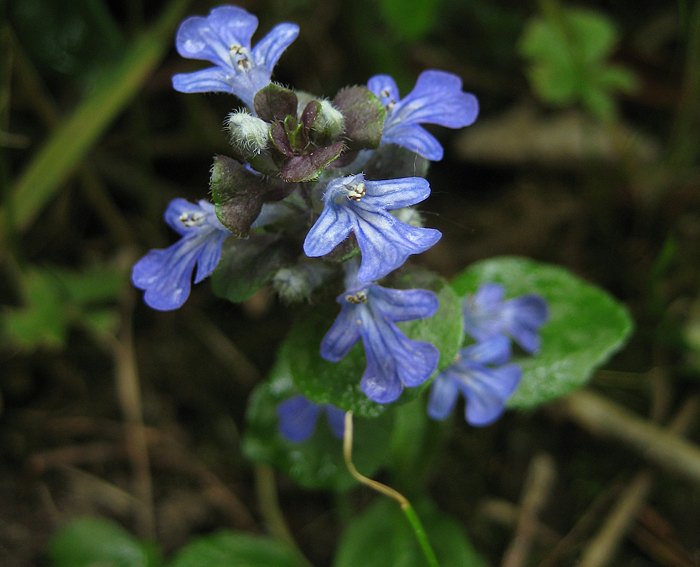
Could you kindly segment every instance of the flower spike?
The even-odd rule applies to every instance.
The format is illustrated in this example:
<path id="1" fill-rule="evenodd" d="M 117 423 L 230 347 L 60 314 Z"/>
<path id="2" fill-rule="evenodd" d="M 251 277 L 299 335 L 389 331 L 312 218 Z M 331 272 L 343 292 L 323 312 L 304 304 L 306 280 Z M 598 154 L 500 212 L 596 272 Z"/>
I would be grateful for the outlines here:
<path id="1" fill-rule="evenodd" d="M 258 25 L 258 18 L 239 7 L 223 6 L 212 9 L 207 17 L 193 16 L 183 21 L 178 30 L 176 38 L 176 46 L 180 55 L 186 58 L 210 61 L 215 66 L 190 73 L 175 74 L 172 80 L 174 89 L 184 93 L 207 92 L 227 92 L 237 96 L 253 111 L 253 100 L 257 91 L 269 84 L 273 69 L 283 52 L 297 37 L 300 28 L 295 24 L 283 23 L 275 26 L 255 47 L 251 48 L 251 38 Z"/>
<path id="2" fill-rule="evenodd" d="M 328 185 L 324 194 L 324 207 L 322 213 L 307 235 L 304 244 L 306 256 L 317 257 L 328 254 L 352 232 L 355 236 L 362 255 L 362 260 L 357 277 L 362 282 L 370 282 L 381 278 L 402 265 L 409 255 L 423 252 L 433 246 L 441 238 L 441 233 L 435 229 L 414 227 L 400 221 L 387 211 L 413 205 L 426 199 L 431 191 L 426 179 L 415 177 L 391 180 L 373 181 L 365 180 L 362 174 L 332 180 Z"/>
<path id="3" fill-rule="evenodd" d="M 471 125 L 476 119 L 478 112 L 478 102 L 474 95 L 462 91 L 462 80 L 457 76 L 447 72 L 435 70 L 428 70 L 421 73 L 413 90 L 401 100 L 398 88 L 393 78 L 387 75 L 377 75 L 368 80 L 368 88 L 381 99 L 387 111 L 382 138 L 382 144 L 392 143 L 406 148 L 429 160 L 438 161 L 443 157 L 443 148 L 436 138 L 425 130 L 420 124 L 434 124 L 451 128 L 459 128 Z"/>
<path id="4" fill-rule="evenodd" d="M 203 200 L 193 204 L 182 198 L 172 200 L 163 216 L 168 225 L 181 235 L 182 239 L 165 249 L 151 250 L 134 265 L 132 271 L 132 282 L 136 287 L 145 291 L 144 300 L 153 309 L 164 311 L 176 309 L 184 304 L 190 293 L 192 274 L 196 267 L 195 283 L 199 283 L 213 272 L 220 259 L 223 242 L 231 234 L 216 217 L 214 205 Z"/>

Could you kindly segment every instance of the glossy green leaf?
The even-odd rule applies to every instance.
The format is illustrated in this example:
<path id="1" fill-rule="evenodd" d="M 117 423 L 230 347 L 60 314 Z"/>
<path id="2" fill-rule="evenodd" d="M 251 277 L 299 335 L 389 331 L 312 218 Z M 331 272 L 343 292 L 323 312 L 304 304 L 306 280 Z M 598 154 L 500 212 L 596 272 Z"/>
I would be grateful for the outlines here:
<path id="1" fill-rule="evenodd" d="M 285 360 L 281 359 L 272 371 L 268 380 L 256 388 L 248 403 L 247 418 L 243 449 L 246 455 L 251 460 L 271 465 L 286 474 L 300 485 L 309 488 L 331 488 L 337 490 L 355 486 L 356 482 L 347 471 L 342 454 L 342 440 L 333 436 L 324 414 L 320 416 L 314 433 L 310 439 L 301 443 L 291 443 L 281 436 L 278 430 L 277 404 L 299 393 L 293 383 Z M 354 418 L 354 446 L 353 459 L 357 467 L 365 474 L 371 475 L 382 465 L 387 456 L 386 448 L 391 434 L 392 416 L 388 413 L 377 419 Z"/>
<path id="2" fill-rule="evenodd" d="M 489 282 L 500 283 L 506 288 L 506 298 L 532 293 L 541 295 L 549 304 L 550 318 L 541 331 L 542 345 L 538 355 L 516 359 L 523 370 L 523 379 L 518 389 L 509 402 L 509 406 L 524 408 L 533 407 L 564 395 L 586 383 L 596 368 L 604 363 L 626 342 L 633 325 L 627 310 L 606 292 L 582 280 L 563 268 L 514 257 L 501 257 L 475 263 L 456 277 L 452 284 L 459 295 L 472 294 L 483 284 Z"/>
<path id="3" fill-rule="evenodd" d="M 291 331 L 282 348 L 281 356 L 287 360 L 296 386 L 305 396 L 317 403 L 329 403 L 346 410 L 351 410 L 357 415 L 372 417 L 382 413 L 386 407 L 370 401 L 360 389 L 360 381 L 365 369 L 364 350 L 360 340 L 345 358 L 336 363 L 324 360 L 320 355 L 321 340 L 330 327 L 337 312 L 317 310 L 298 322 Z M 433 317 L 398 324 L 410 339 L 432 342 L 440 351 L 439 370 L 450 364 L 458 351 L 462 341 L 462 320 L 459 300 L 453 291 L 443 280 L 432 275 L 414 273 L 403 277 L 400 281 L 402 288 L 414 288 L 431 289 L 437 293 L 440 304 L 438 311 Z M 406 388 L 400 400 L 405 401 L 412 399 L 423 388 Z"/>
<path id="4" fill-rule="evenodd" d="M 418 545 L 413 531 L 397 503 L 391 500 L 381 499 L 349 524 L 342 537 L 333 567 L 426 567 L 426 561 Z M 441 567 L 487 567 L 483 559 L 473 548 L 465 536 L 462 527 L 459 523 L 438 511 L 434 506 L 426 503 L 416 507 L 417 513 L 427 533 L 428 539 L 434 549 Z"/>
<path id="5" fill-rule="evenodd" d="M 193 541 L 180 551 L 169 565 L 169 567 L 305 567 L 304 563 L 295 554 L 282 544 L 270 538 L 264 537 L 258 537 L 242 533 L 226 532 L 220 532 Z"/>
<path id="6" fill-rule="evenodd" d="M 60 530 L 52 539 L 49 546 L 49 553 L 53 567 L 157 567 L 162 565 L 159 554 L 152 544 L 140 541 L 114 522 L 100 518 L 83 518 L 72 522 Z"/>

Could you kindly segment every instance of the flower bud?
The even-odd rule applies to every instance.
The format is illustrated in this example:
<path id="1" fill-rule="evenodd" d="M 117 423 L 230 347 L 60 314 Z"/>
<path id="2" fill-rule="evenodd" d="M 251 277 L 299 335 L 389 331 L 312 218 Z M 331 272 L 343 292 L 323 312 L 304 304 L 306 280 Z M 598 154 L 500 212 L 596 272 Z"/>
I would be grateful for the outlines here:
<path id="1" fill-rule="evenodd" d="M 237 154 L 245 160 L 247 160 L 258 155 L 267 148 L 269 127 L 268 123 L 257 117 L 253 116 L 243 109 L 229 114 L 226 120 L 226 127 L 229 131 L 230 135 L 230 142 Z"/>
<path id="2" fill-rule="evenodd" d="M 320 100 L 320 106 L 319 111 L 313 125 L 313 130 L 321 134 L 331 140 L 336 139 L 344 131 L 345 121 L 343 114 L 333 106 L 331 102 L 326 100 Z"/>
<path id="3" fill-rule="evenodd" d="M 312 291 L 319 286 L 332 271 L 330 267 L 322 264 L 312 263 L 306 263 L 298 265 L 284 268 L 277 271 L 273 277 L 272 284 L 274 289 L 281 299 L 290 303 L 306 300 L 310 297 Z"/>

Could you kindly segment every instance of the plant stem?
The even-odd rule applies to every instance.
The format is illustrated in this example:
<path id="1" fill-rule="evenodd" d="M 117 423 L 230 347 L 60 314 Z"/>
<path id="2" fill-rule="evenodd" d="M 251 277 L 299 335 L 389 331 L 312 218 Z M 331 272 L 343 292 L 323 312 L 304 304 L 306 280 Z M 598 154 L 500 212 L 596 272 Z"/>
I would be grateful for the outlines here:
<path id="1" fill-rule="evenodd" d="M 394 489 L 377 481 L 363 475 L 356 468 L 352 460 L 353 427 L 352 412 L 348 411 L 345 415 L 345 429 L 343 441 L 343 454 L 346 466 L 351 475 L 359 482 L 380 493 L 398 502 L 412 529 L 429 567 L 440 567 L 436 556 L 421 522 L 410 502 L 406 497 Z"/>

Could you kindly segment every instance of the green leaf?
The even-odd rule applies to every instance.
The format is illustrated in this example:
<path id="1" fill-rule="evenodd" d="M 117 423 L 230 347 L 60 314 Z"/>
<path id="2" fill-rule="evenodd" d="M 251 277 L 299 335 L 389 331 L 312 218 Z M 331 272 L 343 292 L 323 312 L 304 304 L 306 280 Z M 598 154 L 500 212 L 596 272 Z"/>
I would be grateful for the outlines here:
<path id="1" fill-rule="evenodd" d="M 106 265 L 95 265 L 87 268 L 80 272 L 57 268 L 51 271 L 70 300 L 82 306 L 98 303 L 116 301 L 125 283 L 125 275 L 123 271 L 114 266 Z"/>
<path id="2" fill-rule="evenodd" d="M 245 240 L 230 238 L 224 242 L 221 259 L 211 278 L 212 289 L 217 296 L 235 303 L 245 301 L 261 288 L 269 282 L 277 271 L 292 260 L 292 253 L 284 247 L 277 236 L 270 234 L 257 234 Z"/>
<path id="3" fill-rule="evenodd" d="M 343 534 L 333 567 L 425 567 L 426 561 L 417 543 L 415 535 L 400 508 L 394 501 L 383 499 L 378 501 L 362 514 L 351 522 Z M 462 525 L 438 511 L 435 507 L 427 503 L 415 507 L 427 534 L 428 538 L 435 551 L 441 567 L 486 567 L 487 563 L 478 555 L 464 535 Z"/>
<path id="4" fill-rule="evenodd" d="M 285 360 L 281 358 L 273 369 L 268 380 L 256 388 L 249 401 L 246 419 L 247 425 L 244 438 L 243 449 L 247 457 L 254 461 L 271 465 L 286 474 L 298 484 L 307 488 L 341 490 L 355 486 L 356 482 L 347 471 L 342 454 L 342 441 L 333 435 L 324 415 L 319 418 L 315 431 L 311 438 L 302 443 L 289 442 L 279 434 L 276 409 L 279 403 L 297 394 Z M 391 414 L 387 413 L 378 419 L 368 420 L 354 417 L 354 444 L 353 459 L 359 470 L 368 475 L 373 474 L 386 460 L 392 422 Z"/>
<path id="5" fill-rule="evenodd" d="M 612 21 L 602 13 L 581 9 L 571 9 L 566 11 L 567 17 L 567 28 L 563 31 L 569 35 L 569 42 L 580 51 L 580 57 L 585 62 L 597 62 L 609 57 L 618 41 L 618 33 Z"/>
<path id="6" fill-rule="evenodd" d="M 49 552 L 53 567 L 131 567 L 157 567 L 162 564 L 159 554 L 152 544 L 138 540 L 113 521 L 97 518 L 83 518 L 72 522 L 60 530 L 52 539 L 49 546 Z"/>
<path id="7" fill-rule="evenodd" d="M 409 40 L 416 40 L 422 38 L 434 27 L 437 17 L 437 12 L 440 5 L 440 0 L 380 0 L 379 5 L 382 15 L 385 19 L 397 37 Z"/>
<path id="8" fill-rule="evenodd" d="M 2 314 L 2 335 L 5 340 L 21 348 L 31 350 L 39 347 L 58 348 L 63 346 L 67 337 L 70 320 L 66 309 L 65 298 L 50 271 L 36 269 L 29 272 L 23 277 L 24 294 L 25 306 L 9 309 Z"/>
<path id="9" fill-rule="evenodd" d="M 581 280 L 563 268 L 514 257 L 501 257 L 475 263 L 456 277 L 451 284 L 459 295 L 472 294 L 483 284 L 489 282 L 503 284 L 508 298 L 532 293 L 541 295 L 549 304 L 550 319 L 541 330 L 542 346 L 536 356 L 520 358 L 516 360 L 523 370 L 523 380 L 509 403 L 510 407 L 526 408 L 533 407 L 562 396 L 585 384 L 596 368 L 606 362 L 626 341 L 631 332 L 633 325 L 626 309 L 603 290 Z"/>
<path id="10" fill-rule="evenodd" d="M 316 310 L 294 326 L 282 346 L 281 357 L 286 360 L 298 389 L 307 397 L 317 403 L 328 403 L 366 417 L 374 417 L 384 412 L 385 406 L 370 401 L 360 389 L 360 381 L 366 367 L 363 346 L 359 340 L 347 356 L 337 363 L 324 360 L 320 355 L 320 343 L 337 314 L 322 310 Z M 414 273 L 401 278 L 401 287 L 431 289 L 436 292 L 440 303 L 438 311 L 433 317 L 398 324 L 410 339 L 431 342 L 440 350 L 439 370 L 452 363 L 462 343 L 462 320 L 459 300 L 444 280 L 432 275 Z M 428 383 L 422 387 L 405 389 L 400 401 L 408 401 L 417 395 Z"/>
<path id="11" fill-rule="evenodd" d="M 400 277 L 400 288 L 429 289 L 436 293 L 439 301 L 439 308 L 433 317 L 401 323 L 400 327 L 411 339 L 433 343 L 440 350 L 440 359 L 438 365 L 438 370 L 442 370 L 453 362 L 463 343 L 464 335 L 461 301 L 447 281 L 431 272 L 418 270 L 408 272 Z"/>
<path id="12" fill-rule="evenodd" d="M 528 73 L 533 89 L 542 100 L 554 105 L 565 105 L 578 102 L 583 104 L 593 115 L 604 120 L 615 118 L 615 102 L 612 94 L 620 90 L 629 91 L 637 84 L 632 72 L 608 65 L 607 61 L 618 40 L 618 34 L 612 22 L 604 15 L 590 10 L 566 9 L 555 6 L 548 9 L 545 18 L 534 18 L 527 24 L 519 45 L 521 55 L 530 60 L 531 66 Z"/>
<path id="13" fill-rule="evenodd" d="M 230 532 L 222 532 L 200 538 L 193 541 L 180 551 L 169 565 L 169 567 L 294 567 L 304 567 L 304 563 L 291 551 L 280 543 L 270 538 L 252 536 L 247 534 Z"/>
<path id="14" fill-rule="evenodd" d="M 122 271 L 112 266 L 100 265 L 87 268 L 81 272 L 56 267 L 32 268 L 22 277 L 23 306 L 10 308 L 0 315 L 0 329 L 4 339 L 21 348 L 30 350 L 41 347 L 60 348 L 64 346 L 70 325 L 77 323 L 100 335 L 116 329 L 118 318 L 112 306 L 126 281 Z"/>

